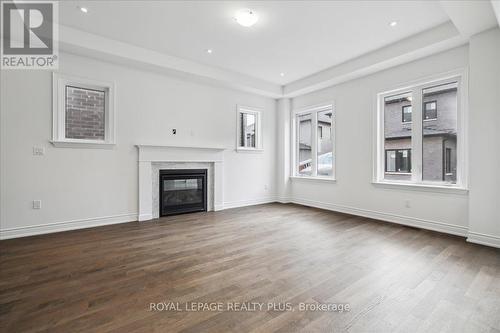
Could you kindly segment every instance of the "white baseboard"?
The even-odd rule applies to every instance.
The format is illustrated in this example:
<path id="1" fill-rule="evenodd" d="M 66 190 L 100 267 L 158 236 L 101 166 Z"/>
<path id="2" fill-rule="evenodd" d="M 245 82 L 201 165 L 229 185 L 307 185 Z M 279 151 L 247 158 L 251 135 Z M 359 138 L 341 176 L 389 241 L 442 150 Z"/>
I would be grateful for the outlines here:
<path id="1" fill-rule="evenodd" d="M 500 248 L 500 237 L 474 232 L 469 232 L 468 234 L 467 241 L 472 243 L 489 246 L 493 247 Z"/>
<path id="2" fill-rule="evenodd" d="M 276 200 L 279 203 L 285 204 L 290 203 L 292 203 L 292 199 L 289 197 L 277 197 Z"/>
<path id="3" fill-rule="evenodd" d="M 466 237 L 468 242 L 499 248 L 500 248 L 500 237 L 474 232 L 469 232 L 467 227 L 458 226 L 436 221 L 422 219 L 375 211 L 317 201 L 307 199 L 284 197 L 271 197 L 257 199 L 226 202 L 222 205 L 218 205 L 214 210 L 219 210 L 263 204 L 276 202 L 283 203 L 292 203 L 369 218 L 435 231 Z M 86 228 L 144 220 L 149 216 L 133 214 L 126 214 L 77 220 L 58 222 L 48 224 L 6 229 L 0 229 L 0 240 L 44 234 Z"/>
<path id="4" fill-rule="evenodd" d="M 275 196 L 271 196 L 269 197 L 262 198 L 247 200 L 242 200 L 238 201 L 226 202 L 223 205 L 223 209 L 228 209 L 242 207 L 256 205 L 270 203 L 276 202 L 277 198 Z"/>
<path id="5" fill-rule="evenodd" d="M 64 231 L 94 227 L 115 224 L 137 221 L 138 217 L 136 213 L 126 214 L 102 217 L 83 219 L 59 222 L 40 225 L 36 225 L 23 227 L 4 229 L 0 229 L 0 240 L 30 236 Z"/>
<path id="6" fill-rule="evenodd" d="M 305 199 L 293 198 L 291 202 L 298 204 L 344 213 L 349 214 L 395 223 L 419 228 L 441 232 L 465 237 L 468 233 L 468 228 L 435 221 L 428 220 L 411 217 L 403 216 L 375 211 L 351 207 L 350 206 L 338 205 Z"/>

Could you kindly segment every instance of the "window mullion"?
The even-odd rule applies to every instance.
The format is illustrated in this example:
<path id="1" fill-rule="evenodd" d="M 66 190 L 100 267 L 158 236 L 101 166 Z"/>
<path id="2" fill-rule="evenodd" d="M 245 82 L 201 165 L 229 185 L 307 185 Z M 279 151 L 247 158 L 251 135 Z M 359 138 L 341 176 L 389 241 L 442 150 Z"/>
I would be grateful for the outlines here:
<path id="1" fill-rule="evenodd" d="M 317 176 L 317 156 L 318 146 L 317 148 L 318 140 L 318 112 L 312 112 L 312 128 L 311 149 L 311 173 L 312 176 Z"/>
<path id="2" fill-rule="evenodd" d="M 417 87 L 412 90 L 412 152 L 411 156 L 412 166 L 412 182 L 417 183 L 422 182 L 422 174 L 423 170 L 422 161 L 422 140 L 423 138 L 422 133 L 423 129 L 422 122 L 423 117 L 422 106 L 422 87 Z"/>

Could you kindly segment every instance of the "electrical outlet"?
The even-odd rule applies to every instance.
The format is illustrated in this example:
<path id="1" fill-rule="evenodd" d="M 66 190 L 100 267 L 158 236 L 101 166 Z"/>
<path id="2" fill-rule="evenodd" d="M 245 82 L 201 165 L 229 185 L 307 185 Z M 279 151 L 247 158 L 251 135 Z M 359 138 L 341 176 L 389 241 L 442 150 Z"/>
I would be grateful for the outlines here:
<path id="1" fill-rule="evenodd" d="M 34 146 L 33 149 L 33 155 L 38 156 L 43 156 L 45 153 L 45 149 L 44 147 Z"/>
<path id="2" fill-rule="evenodd" d="M 41 207 L 42 203 L 41 200 L 33 200 L 33 209 L 41 209 Z"/>
<path id="3" fill-rule="evenodd" d="M 410 200 L 405 200 L 405 206 L 406 208 L 410 208 L 411 207 L 411 203 Z"/>
<path id="4" fill-rule="evenodd" d="M 172 130 L 172 134 L 175 135 L 176 135 L 177 131 L 174 127 Z"/>
<path id="5" fill-rule="evenodd" d="M 264 190 L 267 191 L 268 189 L 268 185 L 264 185 Z"/>

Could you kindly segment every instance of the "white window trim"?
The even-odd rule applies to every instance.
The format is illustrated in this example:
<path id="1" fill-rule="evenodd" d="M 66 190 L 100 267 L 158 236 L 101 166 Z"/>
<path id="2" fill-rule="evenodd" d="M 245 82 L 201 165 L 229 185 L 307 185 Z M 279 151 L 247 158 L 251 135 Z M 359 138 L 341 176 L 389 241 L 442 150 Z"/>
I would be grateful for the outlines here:
<path id="1" fill-rule="evenodd" d="M 250 107 L 241 105 L 237 105 L 236 111 L 236 129 L 237 127 L 236 136 L 236 152 L 263 152 L 262 127 L 261 125 L 262 121 L 262 108 L 254 107 Z M 256 131 L 256 147 L 248 147 L 240 146 L 240 139 L 241 132 L 240 115 L 242 113 L 251 114 L 255 115 L 256 127 L 255 125 Z"/>
<path id="2" fill-rule="evenodd" d="M 376 108 L 374 124 L 374 132 L 375 137 L 373 151 L 373 184 L 391 188 L 400 188 L 448 193 L 466 194 L 468 190 L 468 133 L 467 129 L 468 117 L 468 85 L 467 68 L 462 68 L 416 81 L 408 82 L 394 89 L 389 89 L 376 95 Z M 383 102 L 385 96 L 406 92 L 412 89 L 412 105 L 416 105 L 412 109 L 414 119 L 422 119 L 422 101 L 421 90 L 429 86 L 438 85 L 455 79 L 458 83 L 457 94 L 457 107 L 457 184 L 448 184 L 440 182 L 422 181 L 422 122 L 417 122 L 416 126 L 412 126 L 412 166 L 413 172 L 411 181 L 384 180 L 384 173 L 384 107 Z"/>
<path id="3" fill-rule="evenodd" d="M 289 178 L 293 180 L 299 179 L 332 182 L 336 182 L 336 142 L 337 144 L 336 135 L 337 133 L 336 128 L 337 120 L 335 109 L 335 104 L 333 100 L 329 102 L 323 103 L 316 105 L 300 108 L 292 111 L 291 132 L 292 139 L 291 166 L 292 174 Z M 332 154 L 333 158 L 332 169 L 332 176 L 328 177 L 317 175 L 317 125 L 317 113 L 320 111 L 327 110 L 332 109 L 332 138 L 333 142 L 332 147 Z M 300 175 L 298 172 L 298 157 L 299 153 L 298 136 L 297 115 L 306 114 L 311 112 L 312 118 L 312 127 L 311 131 L 312 139 L 311 153 L 312 157 L 311 162 L 312 175 Z"/>
<path id="4" fill-rule="evenodd" d="M 72 148 L 111 148 L 115 145 L 116 131 L 115 91 L 115 86 L 114 82 L 105 82 L 58 73 L 53 73 L 53 119 L 52 140 L 50 141 L 55 147 Z M 84 88 L 100 90 L 104 89 L 106 94 L 105 103 L 105 140 L 70 139 L 65 137 L 65 89 L 67 85 L 71 85 Z"/>

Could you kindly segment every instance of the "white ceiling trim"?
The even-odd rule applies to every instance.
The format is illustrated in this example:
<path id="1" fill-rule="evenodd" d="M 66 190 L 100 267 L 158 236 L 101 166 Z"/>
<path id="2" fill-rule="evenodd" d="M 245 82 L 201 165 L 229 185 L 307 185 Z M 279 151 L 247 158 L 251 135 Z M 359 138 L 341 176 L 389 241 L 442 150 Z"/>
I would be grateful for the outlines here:
<path id="1" fill-rule="evenodd" d="M 280 98 L 282 94 L 282 86 L 242 74 L 206 65 L 139 47 L 62 25 L 59 25 L 59 46 L 61 51 L 100 59 L 124 65 L 133 66 L 188 79 L 196 82 L 214 84 L 274 98 Z"/>
<path id="2" fill-rule="evenodd" d="M 315 74 L 288 84 L 284 88 L 284 97 L 294 97 L 308 93 L 364 76 L 386 69 L 409 62 L 456 47 L 468 43 L 467 39 L 461 35 L 450 21 L 437 27 L 430 29 L 397 42 L 338 65 L 334 66 Z"/>
<path id="3" fill-rule="evenodd" d="M 473 35 L 497 26 L 497 21 L 492 7 L 495 1 L 492 2 L 488 1 L 467 0 L 453 1 L 448 0 L 444 1 L 440 1 L 441 6 L 454 24 L 460 33 L 462 35 L 468 38 Z"/>
<path id="4" fill-rule="evenodd" d="M 452 23 L 448 22 L 435 28 L 428 30 L 341 64 L 283 86 L 227 70 L 168 55 L 86 32 L 66 26 L 60 25 L 60 47 L 61 51 L 99 59 L 128 66 L 132 66 L 201 83 L 226 87 L 277 99 L 294 97 L 377 72 L 392 67 L 412 61 L 453 48 L 467 43 L 467 38 L 461 36 Z"/>
<path id="5" fill-rule="evenodd" d="M 500 0 L 491 0 L 492 6 L 494 10 L 497 20 L 498 25 L 500 26 Z"/>

